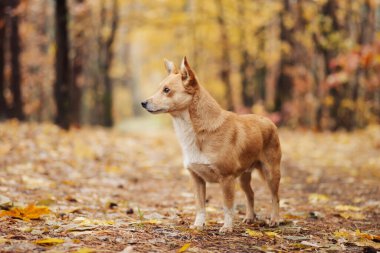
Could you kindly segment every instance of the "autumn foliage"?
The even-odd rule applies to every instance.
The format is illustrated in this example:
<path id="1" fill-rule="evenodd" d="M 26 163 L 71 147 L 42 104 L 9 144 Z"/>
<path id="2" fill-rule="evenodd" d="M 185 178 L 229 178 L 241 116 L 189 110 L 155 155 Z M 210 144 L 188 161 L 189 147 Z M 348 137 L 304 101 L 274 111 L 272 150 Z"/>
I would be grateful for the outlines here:
<path id="1" fill-rule="evenodd" d="M 340 1 L 336 0 L 296 0 L 243 1 L 224 0 L 204 1 L 192 0 L 170 1 L 124 1 L 84 0 L 66 1 L 8 0 L 0 3 L 0 117 L 44 121 L 54 121 L 64 128 L 86 124 L 97 124 L 109 126 L 122 122 L 126 117 L 141 116 L 140 100 L 150 94 L 165 73 L 161 64 L 164 57 L 177 61 L 187 54 L 202 83 L 225 108 L 242 113 L 254 112 L 264 114 L 280 125 L 311 128 L 320 130 L 355 129 L 379 122 L 380 108 L 379 65 L 379 4 L 373 0 Z"/>

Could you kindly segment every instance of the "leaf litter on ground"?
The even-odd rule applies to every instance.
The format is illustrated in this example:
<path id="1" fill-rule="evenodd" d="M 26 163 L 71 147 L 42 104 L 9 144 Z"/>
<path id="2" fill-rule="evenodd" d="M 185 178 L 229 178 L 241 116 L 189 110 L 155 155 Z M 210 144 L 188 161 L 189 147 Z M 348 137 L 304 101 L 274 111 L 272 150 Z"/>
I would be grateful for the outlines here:
<path id="1" fill-rule="evenodd" d="M 0 124 L 0 165 L 0 248 L 5 252 L 33 252 L 39 247 L 47 247 L 55 252 L 100 252 L 104 251 L 121 252 L 175 252 L 189 244 L 186 252 L 238 252 L 263 251 L 282 252 L 327 250 L 341 252 L 347 251 L 358 252 L 366 248 L 378 250 L 379 239 L 380 199 L 378 184 L 380 177 L 380 158 L 377 144 L 380 139 L 380 127 L 376 126 L 352 133 L 319 133 L 304 131 L 280 129 L 280 134 L 283 153 L 281 195 L 281 217 L 284 221 L 276 228 L 270 228 L 264 223 L 270 211 L 270 195 L 264 182 L 254 173 L 252 182 L 255 192 L 255 210 L 260 220 L 249 226 L 241 222 L 245 214 L 244 195 L 240 189 L 236 193 L 237 212 L 234 233 L 222 235 L 217 233 L 222 223 L 223 211 L 220 190 L 217 185 L 209 184 L 207 190 L 207 203 L 208 225 L 204 231 L 195 231 L 188 228 L 195 216 L 195 205 L 190 177 L 182 167 L 181 151 L 171 128 L 158 131 L 130 132 L 86 127 L 65 132 L 51 124 L 33 124 L 10 121 Z M 48 246 L 37 245 L 36 240 L 65 240 Z"/>

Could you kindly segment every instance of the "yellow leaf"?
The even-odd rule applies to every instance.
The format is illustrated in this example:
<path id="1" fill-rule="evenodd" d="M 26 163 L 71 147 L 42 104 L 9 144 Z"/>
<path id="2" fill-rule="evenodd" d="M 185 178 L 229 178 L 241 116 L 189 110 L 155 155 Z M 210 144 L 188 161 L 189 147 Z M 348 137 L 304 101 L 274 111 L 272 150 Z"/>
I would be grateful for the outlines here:
<path id="1" fill-rule="evenodd" d="M 303 219 L 306 218 L 300 215 L 297 215 L 289 213 L 285 214 L 283 217 L 286 219 L 295 220 L 299 219 Z"/>
<path id="2" fill-rule="evenodd" d="M 123 171 L 120 167 L 113 165 L 108 165 L 105 167 L 105 171 L 109 173 L 119 174 L 120 173 Z"/>
<path id="3" fill-rule="evenodd" d="M 335 231 L 334 234 L 334 236 L 340 238 L 344 238 L 346 239 L 350 237 L 350 235 L 349 231 L 348 231 L 344 229 L 340 229 L 339 231 Z"/>
<path id="4" fill-rule="evenodd" d="M 310 246 L 305 245 L 301 243 L 294 243 L 290 245 L 292 248 L 299 249 L 304 249 L 310 247 Z"/>
<path id="5" fill-rule="evenodd" d="M 314 193 L 312 194 L 310 194 L 308 198 L 310 203 L 324 203 L 328 201 L 329 199 L 329 197 L 327 195 Z"/>
<path id="6" fill-rule="evenodd" d="M 46 239 L 42 239 L 34 241 L 34 243 L 39 245 L 46 246 L 50 246 L 63 243 L 64 241 L 63 239 L 55 238 L 44 238 Z"/>
<path id="7" fill-rule="evenodd" d="M 184 252 L 189 248 L 191 244 L 189 243 L 184 244 L 177 252 L 180 253 Z"/>
<path id="8" fill-rule="evenodd" d="M 32 204 L 30 204 L 25 208 L 17 207 L 13 207 L 11 210 L 7 211 L 1 211 L 0 213 L 0 217 L 6 216 L 10 216 L 10 217 L 22 219 L 26 221 L 28 221 L 32 219 L 39 219 L 42 215 L 47 214 L 51 213 L 50 212 L 49 208 L 45 206 L 36 206 Z"/>
<path id="9" fill-rule="evenodd" d="M 371 240 L 375 237 L 374 236 L 369 234 L 360 232 L 360 231 L 358 228 L 355 232 L 355 235 L 360 238 L 365 239 Z"/>
<path id="10" fill-rule="evenodd" d="M 344 213 L 340 213 L 339 215 L 344 218 L 347 219 L 361 220 L 365 219 L 365 217 L 362 213 L 348 212 L 342 212 Z"/>
<path id="11" fill-rule="evenodd" d="M 334 207 L 336 208 L 335 209 L 339 211 L 359 211 L 362 209 L 359 207 L 348 205 L 338 205 Z"/>
<path id="12" fill-rule="evenodd" d="M 279 237 L 279 235 L 275 232 L 267 231 L 269 232 L 264 232 L 267 236 L 272 237 Z"/>
<path id="13" fill-rule="evenodd" d="M 92 219 L 88 219 L 84 217 L 76 217 L 73 221 L 73 222 L 78 224 L 82 226 L 89 226 L 93 225 L 102 226 L 108 226 L 113 225 L 116 223 L 112 220 L 102 220 Z"/>
<path id="14" fill-rule="evenodd" d="M 72 252 L 73 253 L 91 253 L 95 252 L 95 250 L 90 248 L 81 248 L 77 250 Z"/>
<path id="15" fill-rule="evenodd" d="M 7 242 L 8 240 L 3 237 L 0 237 L 0 244 Z"/>
<path id="16" fill-rule="evenodd" d="M 262 232 L 249 229 L 246 229 L 246 232 L 249 236 L 254 237 L 262 237 L 263 235 L 263 233 Z"/>
<path id="17" fill-rule="evenodd" d="M 140 223 L 147 224 L 160 224 L 163 222 L 155 219 L 151 219 L 149 220 L 145 220 Z"/>

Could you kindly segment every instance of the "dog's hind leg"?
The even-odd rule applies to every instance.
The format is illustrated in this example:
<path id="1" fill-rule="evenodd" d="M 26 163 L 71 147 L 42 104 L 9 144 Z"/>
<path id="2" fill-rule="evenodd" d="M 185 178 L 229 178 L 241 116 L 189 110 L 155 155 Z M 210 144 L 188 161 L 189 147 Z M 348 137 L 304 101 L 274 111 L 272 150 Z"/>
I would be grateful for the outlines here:
<path id="1" fill-rule="evenodd" d="M 279 224 L 279 187 L 281 174 L 280 169 L 280 162 L 279 160 L 277 161 L 267 162 L 263 163 L 262 167 L 261 168 L 261 172 L 263 176 L 269 187 L 270 193 L 271 191 L 272 203 L 272 207 L 270 220 L 269 225 L 271 226 L 275 226 Z"/>
<path id="2" fill-rule="evenodd" d="M 254 212 L 254 193 L 251 186 L 251 171 L 247 172 L 245 172 L 239 176 L 241 189 L 244 191 L 246 198 L 246 215 L 243 221 L 245 223 L 249 224 L 253 223 L 256 218 L 256 216 Z"/>

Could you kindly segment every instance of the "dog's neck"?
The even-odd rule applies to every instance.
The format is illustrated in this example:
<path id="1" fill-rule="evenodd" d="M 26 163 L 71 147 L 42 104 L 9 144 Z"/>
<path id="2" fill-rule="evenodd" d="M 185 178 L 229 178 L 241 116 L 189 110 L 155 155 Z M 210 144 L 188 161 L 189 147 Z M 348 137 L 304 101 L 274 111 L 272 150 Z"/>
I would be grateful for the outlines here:
<path id="1" fill-rule="evenodd" d="M 223 110 L 217 102 L 208 92 L 205 88 L 198 84 L 199 85 L 196 90 L 191 103 L 189 107 L 182 111 L 171 113 L 172 116 L 175 121 L 185 121 L 192 127 L 195 134 L 211 132 L 214 131 L 222 125 L 225 119 L 225 114 L 223 114 Z"/>
<path id="2" fill-rule="evenodd" d="M 222 108 L 220 106 L 212 96 L 208 92 L 206 89 L 199 85 L 199 89 L 197 89 L 193 97 L 192 103 L 190 105 L 188 110 L 193 127 L 196 134 L 203 132 L 210 132 L 214 131 L 221 126 L 225 119 Z"/>

